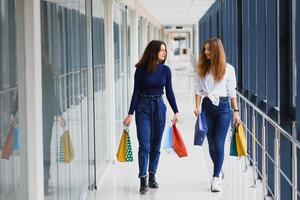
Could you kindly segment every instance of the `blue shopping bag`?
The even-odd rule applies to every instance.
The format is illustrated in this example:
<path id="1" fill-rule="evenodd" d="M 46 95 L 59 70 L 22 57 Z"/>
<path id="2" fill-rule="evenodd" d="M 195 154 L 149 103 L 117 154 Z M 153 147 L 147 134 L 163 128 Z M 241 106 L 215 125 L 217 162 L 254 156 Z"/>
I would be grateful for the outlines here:
<path id="1" fill-rule="evenodd" d="M 173 151 L 173 147 L 172 134 L 172 126 L 171 126 L 167 129 L 166 134 L 165 140 L 164 147 L 165 148 L 167 152 L 171 152 Z"/>
<path id="2" fill-rule="evenodd" d="M 198 117 L 195 126 L 194 141 L 194 145 L 198 145 L 202 146 L 203 143 L 208 130 L 207 123 L 206 119 L 205 114 L 204 112 L 201 112 Z"/>
<path id="3" fill-rule="evenodd" d="M 14 127 L 13 134 L 13 150 L 20 150 L 20 138 L 19 129 L 17 126 L 15 129 Z"/>

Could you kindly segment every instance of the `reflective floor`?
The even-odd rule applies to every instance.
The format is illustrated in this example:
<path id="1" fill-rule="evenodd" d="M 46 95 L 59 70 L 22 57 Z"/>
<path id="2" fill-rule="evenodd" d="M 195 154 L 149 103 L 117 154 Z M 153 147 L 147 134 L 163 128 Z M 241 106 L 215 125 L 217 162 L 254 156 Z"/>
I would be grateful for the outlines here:
<path id="1" fill-rule="evenodd" d="M 227 136 L 225 158 L 223 169 L 225 176 L 223 183 L 223 190 L 219 193 L 210 193 L 210 186 L 212 171 L 212 164 L 209 157 L 207 142 L 201 147 L 197 146 L 193 146 L 194 128 L 195 119 L 193 115 L 194 102 L 193 87 L 193 69 L 188 61 L 179 61 L 167 63 L 172 67 L 173 85 L 180 114 L 181 121 L 178 125 L 187 148 L 189 156 L 185 158 L 179 158 L 174 154 L 166 152 L 162 147 L 161 152 L 161 156 L 157 174 L 159 185 L 159 189 L 149 189 L 148 193 L 144 195 L 139 195 L 139 180 L 137 177 L 138 172 L 137 159 L 137 147 L 136 133 L 134 123 L 130 128 L 130 133 L 132 140 L 132 145 L 134 152 L 134 163 L 115 163 L 106 171 L 104 177 L 98 185 L 98 191 L 89 192 L 89 199 L 94 200 L 98 200 L 102 199 L 109 200 L 180 200 L 184 199 L 193 200 L 214 200 L 218 199 L 231 200 L 263 200 L 262 185 L 258 180 L 254 188 L 253 173 L 252 167 L 248 166 L 246 171 L 245 158 L 241 159 L 229 156 L 230 133 Z M 170 121 L 173 115 L 169 106 L 167 119 Z"/>

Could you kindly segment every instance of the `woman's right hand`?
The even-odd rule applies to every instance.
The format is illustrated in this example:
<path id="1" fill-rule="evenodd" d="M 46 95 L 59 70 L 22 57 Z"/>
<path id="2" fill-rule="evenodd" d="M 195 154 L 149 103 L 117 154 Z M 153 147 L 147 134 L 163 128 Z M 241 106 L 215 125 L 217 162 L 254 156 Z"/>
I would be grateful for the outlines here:
<path id="1" fill-rule="evenodd" d="M 194 110 L 194 113 L 197 118 L 198 116 L 199 115 L 201 111 L 200 107 L 196 107 Z"/>
<path id="2" fill-rule="evenodd" d="M 123 124 L 126 128 L 127 127 L 131 124 L 132 119 L 132 115 L 130 114 L 124 119 Z"/>
<path id="3" fill-rule="evenodd" d="M 64 128 L 66 127 L 66 122 L 63 116 L 58 116 L 58 121 L 61 127 Z"/>
<path id="4" fill-rule="evenodd" d="M 16 126 L 16 117 L 13 115 L 11 115 L 10 120 L 10 125 L 14 127 Z"/>

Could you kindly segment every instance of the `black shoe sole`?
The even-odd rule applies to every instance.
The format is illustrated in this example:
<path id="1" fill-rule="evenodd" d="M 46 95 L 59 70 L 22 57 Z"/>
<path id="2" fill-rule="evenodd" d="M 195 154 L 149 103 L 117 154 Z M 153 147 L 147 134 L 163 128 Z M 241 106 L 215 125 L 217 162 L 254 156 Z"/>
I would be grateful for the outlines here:
<path id="1" fill-rule="evenodd" d="M 140 190 L 140 194 L 146 194 L 148 190 L 148 188 L 144 188 L 146 189 Z"/>
<path id="2" fill-rule="evenodd" d="M 150 186 L 149 184 L 149 188 L 156 189 L 160 187 L 157 185 L 152 185 Z"/>

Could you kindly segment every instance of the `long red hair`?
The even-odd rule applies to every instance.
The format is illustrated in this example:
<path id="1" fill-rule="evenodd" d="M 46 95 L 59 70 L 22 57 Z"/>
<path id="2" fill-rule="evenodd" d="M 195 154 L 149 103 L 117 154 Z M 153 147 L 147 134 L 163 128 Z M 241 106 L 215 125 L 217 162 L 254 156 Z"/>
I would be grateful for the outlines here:
<path id="1" fill-rule="evenodd" d="M 210 71 L 215 81 L 221 81 L 223 78 L 225 74 L 226 68 L 226 58 L 223 46 L 221 40 L 217 38 L 211 38 L 206 41 L 203 46 L 201 54 L 199 55 L 199 59 L 198 63 L 196 67 L 197 72 L 201 78 L 204 78 Z M 206 55 L 205 54 L 205 45 L 208 44 L 210 49 L 210 59 L 207 59 Z"/>

